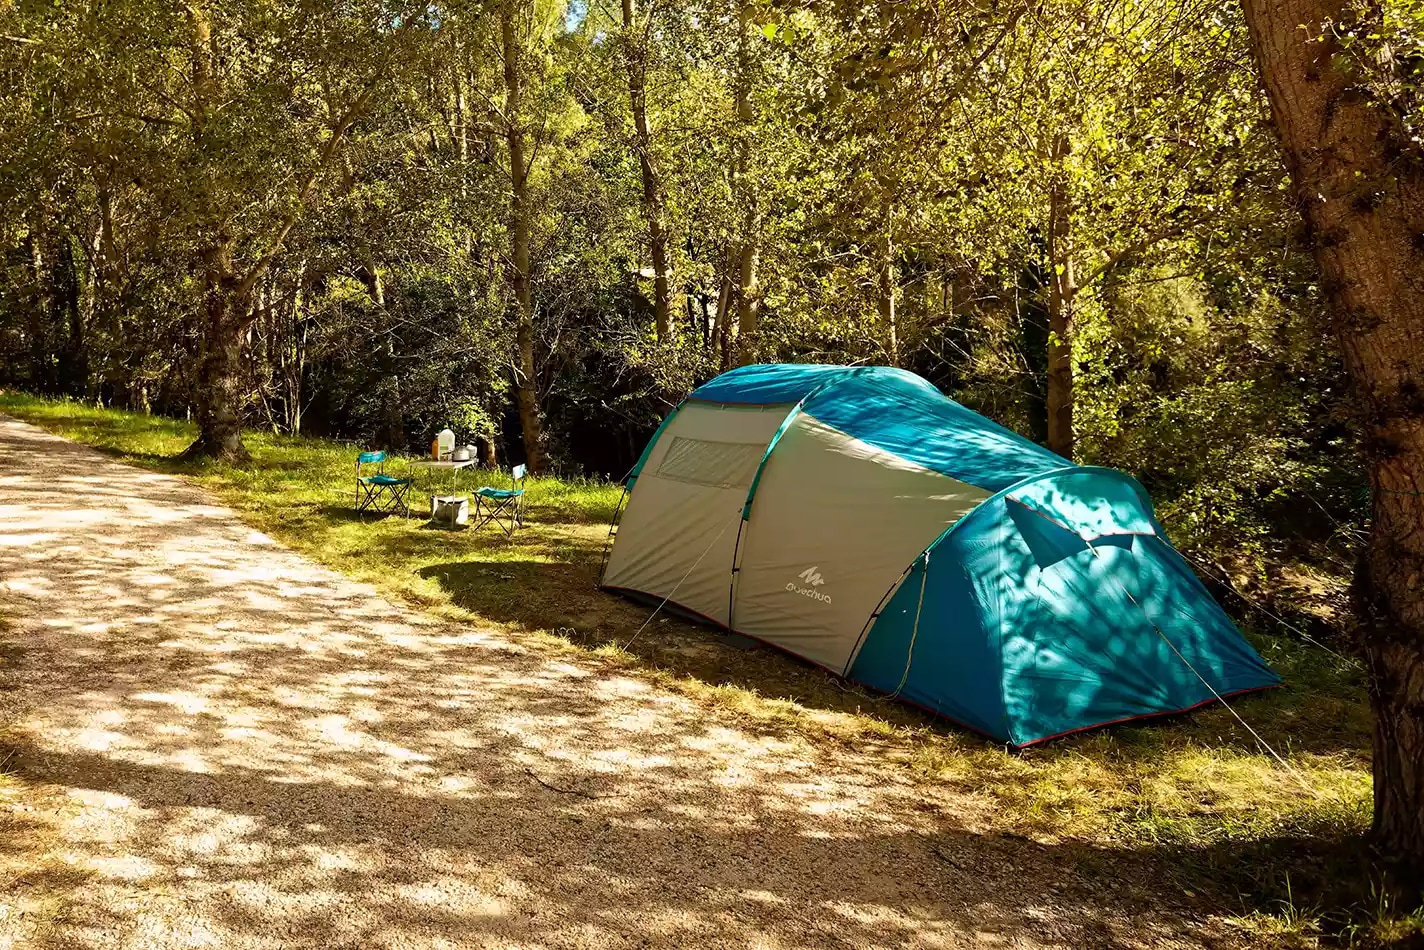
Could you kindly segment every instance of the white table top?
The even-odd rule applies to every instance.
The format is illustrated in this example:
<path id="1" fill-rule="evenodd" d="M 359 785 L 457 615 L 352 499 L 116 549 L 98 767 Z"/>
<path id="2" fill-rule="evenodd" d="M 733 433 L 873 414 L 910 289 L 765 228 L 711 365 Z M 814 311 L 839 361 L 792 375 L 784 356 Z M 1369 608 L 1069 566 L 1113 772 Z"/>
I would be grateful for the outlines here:
<path id="1" fill-rule="evenodd" d="M 434 469 L 459 469 L 477 464 L 476 459 L 471 459 L 458 461 L 450 460 L 420 459 L 422 460 L 414 460 L 409 463 L 411 467 L 416 467 Z"/>

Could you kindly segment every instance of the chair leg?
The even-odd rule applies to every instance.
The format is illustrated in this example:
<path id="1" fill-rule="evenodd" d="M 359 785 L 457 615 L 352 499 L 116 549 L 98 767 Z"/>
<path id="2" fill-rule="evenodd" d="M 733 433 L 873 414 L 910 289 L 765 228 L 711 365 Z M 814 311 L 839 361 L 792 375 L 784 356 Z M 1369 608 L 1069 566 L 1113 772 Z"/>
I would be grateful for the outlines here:
<path id="1" fill-rule="evenodd" d="M 476 530 L 492 521 L 500 530 L 504 530 L 507 536 L 511 534 L 510 530 L 501 519 L 501 515 L 510 509 L 508 501 L 501 502 L 492 500 L 486 500 L 481 496 L 475 495 L 476 513 L 472 530 Z"/>

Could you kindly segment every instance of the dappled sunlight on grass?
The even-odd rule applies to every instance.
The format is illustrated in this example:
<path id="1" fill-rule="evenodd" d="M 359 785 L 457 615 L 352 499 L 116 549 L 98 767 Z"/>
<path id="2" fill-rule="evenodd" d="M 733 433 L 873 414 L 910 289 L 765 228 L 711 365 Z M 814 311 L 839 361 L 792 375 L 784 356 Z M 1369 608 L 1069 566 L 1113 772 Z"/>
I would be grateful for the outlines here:
<path id="1" fill-rule="evenodd" d="M 528 527 L 508 540 L 500 532 L 434 529 L 418 518 L 358 518 L 352 510 L 352 447 L 256 433 L 247 437 L 255 462 L 247 469 L 176 462 L 194 432 L 186 423 L 6 395 L 0 409 L 101 448 L 123 461 L 191 478 L 241 513 L 248 524 L 285 545 L 469 631 L 457 637 L 400 624 L 380 634 L 381 645 L 331 629 L 318 642 L 216 627 L 214 636 L 179 633 L 160 642 L 176 671 L 201 661 L 208 673 L 178 690 L 157 674 L 129 703 L 192 723 L 190 734 L 160 734 L 157 719 L 131 749 L 136 723 L 95 719 L 115 698 L 96 693 L 92 716 L 74 724 L 55 723 L 63 742 L 143 768 L 196 775 L 237 773 L 247 780 L 360 787 L 400 781 L 427 794 L 498 796 L 490 778 L 438 767 L 462 749 L 473 755 L 489 741 L 447 721 L 446 712 L 465 710 L 519 750 L 510 767 L 536 769 L 535 779 L 586 793 L 579 809 L 605 814 L 601 777 L 666 768 L 668 749 L 610 744 L 575 748 L 547 736 L 553 710 L 519 711 L 528 698 L 582 681 L 589 663 L 605 677 L 574 716 L 595 716 L 600 734 L 639 737 L 669 708 L 669 692 L 647 696 L 648 683 L 670 691 L 694 719 L 710 710 L 745 737 L 723 741 L 711 719 L 688 731 L 683 753 L 722 763 L 715 781 L 726 788 L 755 788 L 772 774 L 797 774 L 755 813 L 850 814 L 901 834 L 930 828 L 890 808 L 876 818 L 871 790 L 823 787 L 796 762 L 806 740 L 905 795 L 966 831 L 1072 851 L 1074 866 L 1097 868 L 1103 848 L 1132 857 L 1134 872 L 1206 898 L 1214 913 L 1274 921 L 1284 883 L 1312 873 L 1315 852 L 1290 843 L 1304 838 L 1352 849 L 1369 823 L 1369 720 L 1359 668 L 1289 639 L 1251 633 L 1264 656 L 1286 679 L 1286 688 L 1233 700 L 1233 706 L 1291 765 L 1284 771 L 1224 708 L 1076 736 L 1016 754 L 768 649 L 663 615 L 629 644 L 651 609 L 595 590 L 596 573 L 620 488 L 599 482 L 530 481 Z M 242 581 L 261 585 L 243 609 L 283 615 L 326 582 L 261 577 L 248 564 Z M 673 795 L 662 819 L 617 810 L 630 827 L 655 827 L 694 814 L 725 832 L 745 826 L 753 812 L 708 815 Z M 299 654 L 348 666 L 319 675 L 307 668 L 266 684 L 259 715 L 250 683 Z M 160 579 L 134 572 L 125 579 L 130 591 L 146 585 L 169 610 L 201 593 L 186 589 L 165 594 Z M 250 758 L 225 759 L 203 749 L 216 736 L 253 750 Z M 509 650 L 472 663 L 471 652 L 494 649 L 482 630 L 510 638 Z M 368 764 L 329 760 L 340 749 L 358 750 Z M 1230 873 L 1233 852 L 1252 864 L 1249 874 Z M 657 798 L 652 788 L 627 787 L 617 794 Z M 56 529 L 49 523 L 25 528 L 35 536 Z"/>

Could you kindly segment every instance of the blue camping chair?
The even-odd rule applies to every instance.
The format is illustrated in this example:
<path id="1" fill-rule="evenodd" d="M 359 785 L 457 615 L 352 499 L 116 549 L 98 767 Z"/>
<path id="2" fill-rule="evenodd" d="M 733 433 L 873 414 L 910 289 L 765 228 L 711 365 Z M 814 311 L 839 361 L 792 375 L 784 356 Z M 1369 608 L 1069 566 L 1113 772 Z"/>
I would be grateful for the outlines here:
<path id="1" fill-rule="evenodd" d="M 523 527 L 524 501 L 524 483 L 527 473 L 527 466 L 522 464 L 512 468 L 512 488 L 504 490 L 482 485 L 474 494 L 476 505 L 476 530 L 491 521 L 506 532 L 507 537 L 512 537 L 515 527 Z"/>
<path id="2" fill-rule="evenodd" d="M 358 514 L 367 510 L 379 512 L 392 512 L 400 508 L 409 517 L 408 494 L 414 480 L 408 477 L 397 477 L 386 474 L 384 468 L 387 456 L 386 451 L 368 451 L 359 454 L 355 463 L 356 486 L 356 504 Z M 366 475 L 362 474 L 363 466 L 375 466 L 375 473 Z"/>

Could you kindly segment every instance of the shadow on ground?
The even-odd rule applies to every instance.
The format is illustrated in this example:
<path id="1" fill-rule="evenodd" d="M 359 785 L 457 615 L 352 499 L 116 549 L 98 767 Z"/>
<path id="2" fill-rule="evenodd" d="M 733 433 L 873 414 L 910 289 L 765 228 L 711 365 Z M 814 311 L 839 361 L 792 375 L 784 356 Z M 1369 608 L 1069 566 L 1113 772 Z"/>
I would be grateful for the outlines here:
<path id="1" fill-rule="evenodd" d="M 35 818 L 65 842 L 63 863 L 33 883 L 62 896 L 66 907 L 38 946 L 364 947 L 477 945 L 602 946 L 954 947 L 996 942 L 1029 947 L 1233 946 L 1241 939 L 1208 917 L 1243 908 L 1173 884 L 1183 864 L 1203 875 L 1242 867 L 1241 849 L 1133 848 L 1041 843 L 991 832 L 991 800 L 950 782 L 931 787 L 886 768 L 873 749 L 809 743 L 792 730 L 758 730 L 588 658 L 553 658 L 486 631 L 444 623 L 394 607 L 373 591 L 293 555 L 173 478 L 118 467 L 83 449 L 0 419 L 0 610 L 11 616 L 3 684 L 17 768 L 63 791 L 69 806 Z M 626 641 L 649 609 L 594 590 L 601 537 L 544 523 L 514 538 L 474 539 L 492 552 L 421 569 L 460 605 L 494 621 L 532 629 L 568 629 L 584 645 Z M 854 711 L 867 702 L 815 668 L 670 617 L 656 622 L 630 648 L 645 663 L 711 683 L 727 682 L 822 709 Z M 947 728 L 895 703 L 876 715 L 937 730 Z M 314 513 L 321 520 L 350 517 L 335 508 Z M 1046 754 L 1072 755 L 1070 742 Z"/>
<path id="2" fill-rule="evenodd" d="M 968 742 L 994 744 L 908 705 L 885 698 L 773 648 L 682 617 L 665 607 L 639 635 L 637 631 L 653 614 L 657 603 L 643 603 L 596 589 L 603 545 L 591 540 L 568 547 L 569 560 L 465 560 L 428 565 L 416 573 L 439 584 L 457 605 L 488 619 L 532 629 L 554 630 L 587 647 L 618 644 L 646 664 L 715 685 L 734 685 L 774 698 L 787 698 L 812 708 L 845 713 L 867 713 L 894 724 L 959 737 Z M 1286 688 L 1233 700 L 1233 705 L 1273 747 L 1312 754 L 1368 757 L 1368 737 L 1355 717 L 1322 717 L 1318 706 L 1332 697 L 1323 695 L 1318 675 L 1310 689 L 1293 688 L 1288 678 Z M 1249 733 L 1231 728 L 1230 712 L 1217 708 L 1114 729 L 1126 757 L 1159 755 L 1162 742 L 1175 739 L 1167 732 L 1186 730 L 1183 739 L 1209 736 L 1216 746 L 1253 753 L 1262 751 Z M 1363 674 L 1346 669 L 1327 673 L 1340 705 L 1359 706 Z M 1023 753 L 1033 756 L 1073 755 L 1094 737 L 1088 733 Z"/>

